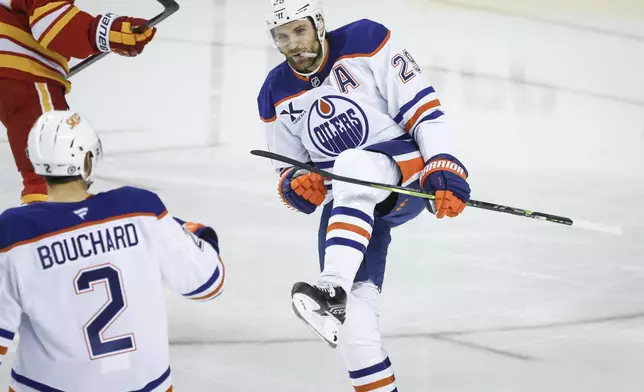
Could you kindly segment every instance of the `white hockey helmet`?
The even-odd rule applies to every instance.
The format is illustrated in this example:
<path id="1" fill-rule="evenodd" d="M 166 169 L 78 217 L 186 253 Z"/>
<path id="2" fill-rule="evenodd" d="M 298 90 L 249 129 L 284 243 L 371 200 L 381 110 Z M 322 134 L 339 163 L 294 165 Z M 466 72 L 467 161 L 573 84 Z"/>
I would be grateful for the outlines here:
<path id="1" fill-rule="evenodd" d="M 275 41 L 273 32 L 275 28 L 297 20 L 308 18 L 310 17 L 313 22 L 317 32 L 318 39 L 323 46 L 326 32 L 324 25 L 324 16 L 321 0 L 271 0 L 271 13 L 269 18 L 266 22 L 267 31 L 273 45 L 277 47 Z"/>
<path id="2" fill-rule="evenodd" d="M 43 114 L 32 127 L 28 139 L 28 155 L 35 169 L 35 173 L 43 176 L 60 177 L 67 177 L 80 176 L 86 183 L 91 184 L 91 178 L 96 169 L 97 165 L 103 154 L 101 141 L 86 119 L 77 113 L 69 111 L 51 111 Z M 91 153 L 91 169 L 88 175 L 85 161 L 87 153 Z"/>

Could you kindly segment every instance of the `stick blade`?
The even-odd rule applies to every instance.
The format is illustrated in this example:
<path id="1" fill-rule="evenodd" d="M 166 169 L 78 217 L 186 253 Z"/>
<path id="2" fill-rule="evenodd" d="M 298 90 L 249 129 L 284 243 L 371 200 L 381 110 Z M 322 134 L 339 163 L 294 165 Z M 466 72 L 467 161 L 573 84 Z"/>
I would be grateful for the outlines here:
<path id="1" fill-rule="evenodd" d="M 610 234 L 618 236 L 623 236 L 623 231 L 622 227 L 618 226 L 605 225 L 600 223 L 593 222 L 581 220 L 574 220 L 572 227 L 599 232 Z"/>

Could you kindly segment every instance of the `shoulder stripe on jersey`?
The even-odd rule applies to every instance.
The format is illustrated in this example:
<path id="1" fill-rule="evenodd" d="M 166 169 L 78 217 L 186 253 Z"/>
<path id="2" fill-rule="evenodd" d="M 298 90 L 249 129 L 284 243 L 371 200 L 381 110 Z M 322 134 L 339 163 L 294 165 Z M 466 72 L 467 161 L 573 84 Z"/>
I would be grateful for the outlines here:
<path id="1" fill-rule="evenodd" d="M 366 54 L 359 54 L 361 53 L 356 54 L 346 55 L 340 57 L 335 61 L 339 61 L 343 59 L 350 58 L 371 57 L 372 57 L 379 53 L 389 40 L 391 35 L 391 31 L 388 30 L 387 34 L 384 40 L 383 41 L 375 50 L 370 53 Z"/>
<path id="2" fill-rule="evenodd" d="M 15 333 L 12 332 L 4 329 L 0 328 L 0 337 L 9 340 L 13 340 L 15 336 Z"/>
<path id="3" fill-rule="evenodd" d="M 281 104 L 287 101 L 295 98 L 299 96 L 304 94 L 310 90 L 302 90 L 300 92 L 284 98 L 275 103 L 274 106 L 276 108 Z"/>
<path id="4" fill-rule="evenodd" d="M 401 107 L 399 112 L 393 120 L 396 123 L 400 123 L 403 119 L 405 114 L 422 99 L 430 94 L 435 93 L 435 89 L 431 86 L 424 89 L 419 92 L 412 100 L 405 104 Z"/>
<path id="5" fill-rule="evenodd" d="M 167 211 L 165 211 L 158 215 L 151 213 L 134 213 L 115 216 L 101 220 L 90 222 L 88 222 L 73 226 L 60 230 L 48 233 L 31 239 L 20 241 L 10 245 L 6 248 L 0 249 L 0 253 L 5 253 L 17 247 L 40 241 L 40 240 L 65 233 L 83 228 L 97 225 L 117 220 L 143 216 L 156 217 L 157 219 L 161 219 L 167 215 Z"/>

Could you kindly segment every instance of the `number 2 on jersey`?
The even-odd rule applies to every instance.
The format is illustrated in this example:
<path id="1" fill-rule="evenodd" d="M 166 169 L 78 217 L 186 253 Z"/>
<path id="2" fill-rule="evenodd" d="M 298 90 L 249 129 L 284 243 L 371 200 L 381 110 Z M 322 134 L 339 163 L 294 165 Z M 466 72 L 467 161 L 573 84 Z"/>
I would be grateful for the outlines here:
<path id="1" fill-rule="evenodd" d="M 421 73 L 422 71 L 413 58 L 407 50 L 403 50 L 403 54 L 399 53 L 393 56 L 391 63 L 394 68 L 398 68 L 400 65 L 399 76 L 403 83 L 407 83 L 417 75 L 415 74 Z"/>
<path id="2" fill-rule="evenodd" d="M 77 295 L 93 292 L 96 285 L 105 284 L 108 300 L 104 305 L 85 325 L 83 329 L 91 360 L 113 355 L 121 354 L 136 350 L 134 335 L 130 334 L 106 339 L 103 334 L 116 319 L 120 316 L 127 306 L 125 295 L 122 283 L 120 269 L 110 264 L 105 264 L 80 270 L 74 281 L 74 287 Z"/>

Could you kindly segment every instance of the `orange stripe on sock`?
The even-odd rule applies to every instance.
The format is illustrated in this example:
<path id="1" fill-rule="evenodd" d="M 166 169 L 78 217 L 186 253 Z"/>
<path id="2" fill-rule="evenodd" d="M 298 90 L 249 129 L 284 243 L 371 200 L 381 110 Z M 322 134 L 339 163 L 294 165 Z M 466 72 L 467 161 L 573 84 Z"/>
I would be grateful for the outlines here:
<path id="1" fill-rule="evenodd" d="M 354 386 L 355 391 L 358 392 L 367 392 L 375 390 L 391 384 L 395 382 L 395 376 L 393 375 L 391 376 L 372 383 L 360 386 Z"/>
<path id="2" fill-rule="evenodd" d="M 368 231 L 363 228 L 356 225 L 351 224 L 342 222 L 336 222 L 329 225 L 327 229 L 327 234 L 333 230 L 345 230 L 353 232 L 362 236 L 369 240 L 371 239 L 371 235 Z"/>

